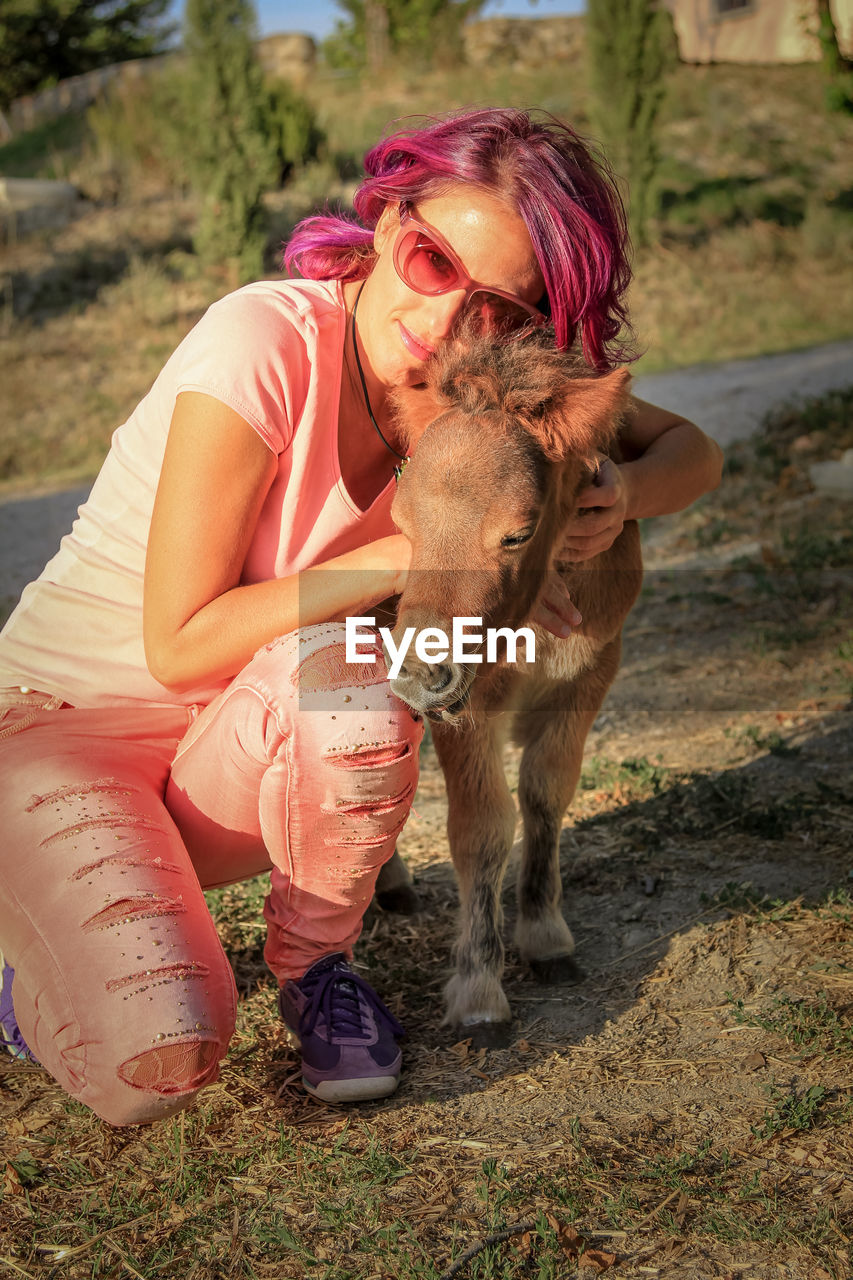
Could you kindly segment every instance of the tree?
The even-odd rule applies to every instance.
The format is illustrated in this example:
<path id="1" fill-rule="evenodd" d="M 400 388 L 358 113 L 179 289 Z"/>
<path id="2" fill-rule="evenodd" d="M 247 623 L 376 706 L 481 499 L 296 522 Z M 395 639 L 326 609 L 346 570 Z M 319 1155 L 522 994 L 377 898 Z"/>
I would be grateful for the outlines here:
<path id="1" fill-rule="evenodd" d="M 411 62 L 427 64 L 438 58 L 444 60 L 460 53 L 463 23 L 482 8 L 485 0 L 335 0 L 348 15 L 348 20 L 339 22 L 335 34 L 325 44 L 327 59 L 334 64 L 366 65 L 372 74 L 381 71 L 393 55 Z"/>
<path id="2" fill-rule="evenodd" d="M 839 47 L 836 28 L 831 9 L 830 0 L 817 0 L 817 15 L 818 21 L 817 36 L 821 52 L 821 61 L 825 82 L 825 96 L 827 105 L 830 110 L 853 111 L 853 75 L 850 62 L 842 55 Z"/>
<path id="3" fill-rule="evenodd" d="M 23 94 L 31 93 L 65 78 L 129 59 L 149 56 L 164 50 L 175 28 L 163 21 L 171 0 L 3 0 L 0 9 L 0 108 Z"/>
<path id="4" fill-rule="evenodd" d="M 236 262 L 242 279 L 261 274 L 267 226 L 261 196 L 277 184 L 280 174 L 278 147 L 269 125 L 270 100 L 253 47 L 255 24 L 254 11 L 248 0 L 186 0 L 184 46 L 188 59 L 189 101 L 192 118 L 187 158 L 188 180 L 203 202 L 193 242 L 200 257 L 207 262 Z"/>
<path id="5" fill-rule="evenodd" d="M 677 60 L 675 38 L 670 15 L 653 0 L 588 0 L 586 24 L 594 127 L 599 134 L 615 170 L 628 181 L 631 228 L 638 243 L 646 240 L 649 219 L 656 210 L 657 198 L 655 183 L 659 160 L 656 120 L 666 89 L 666 76 Z"/>

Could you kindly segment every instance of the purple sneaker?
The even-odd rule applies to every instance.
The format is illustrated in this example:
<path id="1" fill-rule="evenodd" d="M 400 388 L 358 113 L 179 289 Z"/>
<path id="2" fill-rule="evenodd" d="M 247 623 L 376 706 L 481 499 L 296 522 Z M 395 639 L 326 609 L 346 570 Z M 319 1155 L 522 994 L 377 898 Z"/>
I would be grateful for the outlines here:
<path id="1" fill-rule="evenodd" d="M 12 987 L 14 971 L 0 952 L 0 1045 L 17 1060 L 38 1065 L 37 1060 L 29 1049 L 21 1033 L 16 1020 L 12 998 Z"/>
<path id="2" fill-rule="evenodd" d="M 336 1102 L 364 1101 L 388 1096 L 397 1088 L 402 1058 L 394 1038 L 406 1033 L 366 981 L 353 972 L 342 953 L 337 952 L 318 960 L 299 981 L 287 981 L 278 994 L 279 1009 L 292 1039 L 296 1039 L 302 1055 L 303 1083 L 307 1091 L 327 1101 Z"/>

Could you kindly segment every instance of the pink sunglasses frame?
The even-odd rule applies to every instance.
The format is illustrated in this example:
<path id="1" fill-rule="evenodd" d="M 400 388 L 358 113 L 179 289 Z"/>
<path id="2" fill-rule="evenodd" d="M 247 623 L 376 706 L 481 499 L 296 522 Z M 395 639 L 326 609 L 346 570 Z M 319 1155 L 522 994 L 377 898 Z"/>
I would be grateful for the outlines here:
<path id="1" fill-rule="evenodd" d="M 400 226 L 393 246 L 392 259 L 396 274 L 406 286 L 422 296 L 438 296 L 459 289 L 465 289 L 463 310 L 467 308 L 472 296 L 478 292 L 495 295 L 511 302 L 527 314 L 530 323 L 537 327 L 549 323 L 549 316 L 538 307 L 523 300 L 510 292 L 491 287 L 474 280 L 468 275 L 454 251 L 435 229 L 414 216 L 409 201 L 401 201 L 399 207 Z M 402 246 L 406 237 L 413 230 L 419 230 L 430 238 L 456 271 L 457 279 L 450 285 L 431 291 L 418 288 L 407 277 L 401 264 Z"/>

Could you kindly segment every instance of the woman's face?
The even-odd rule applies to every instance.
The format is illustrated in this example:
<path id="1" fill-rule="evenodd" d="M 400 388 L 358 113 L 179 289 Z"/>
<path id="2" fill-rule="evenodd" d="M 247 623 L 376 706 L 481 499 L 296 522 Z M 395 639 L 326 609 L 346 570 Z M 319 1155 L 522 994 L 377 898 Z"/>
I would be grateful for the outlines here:
<path id="1" fill-rule="evenodd" d="M 399 207 L 389 205 L 379 220 L 374 239 L 378 259 L 367 281 L 358 312 L 359 342 L 374 379 L 384 386 L 417 385 L 424 380 L 424 365 L 438 346 L 449 336 L 464 309 L 466 294 L 464 286 L 431 297 L 414 291 L 399 277 L 393 261 L 394 246 L 400 231 Z M 470 279 L 484 286 L 513 294 L 533 306 L 544 296 L 545 284 L 525 225 L 518 213 L 509 205 L 486 192 L 460 187 L 450 193 L 418 202 L 411 211 L 418 220 L 438 232 L 457 257 Z"/>

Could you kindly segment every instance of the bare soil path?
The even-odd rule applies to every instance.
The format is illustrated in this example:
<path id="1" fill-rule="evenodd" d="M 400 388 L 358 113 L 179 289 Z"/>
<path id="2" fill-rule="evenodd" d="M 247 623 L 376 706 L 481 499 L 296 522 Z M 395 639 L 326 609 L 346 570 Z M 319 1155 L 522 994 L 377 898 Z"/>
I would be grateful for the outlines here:
<path id="1" fill-rule="evenodd" d="M 784 403 L 795 403 L 853 384 L 853 343 L 853 339 L 802 350 L 710 365 L 699 365 L 670 372 L 637 377 L 634 391 L 641 398 L 666 407 L 694 421 L 723 446 L 752 435 L 768 411 Z"/>

